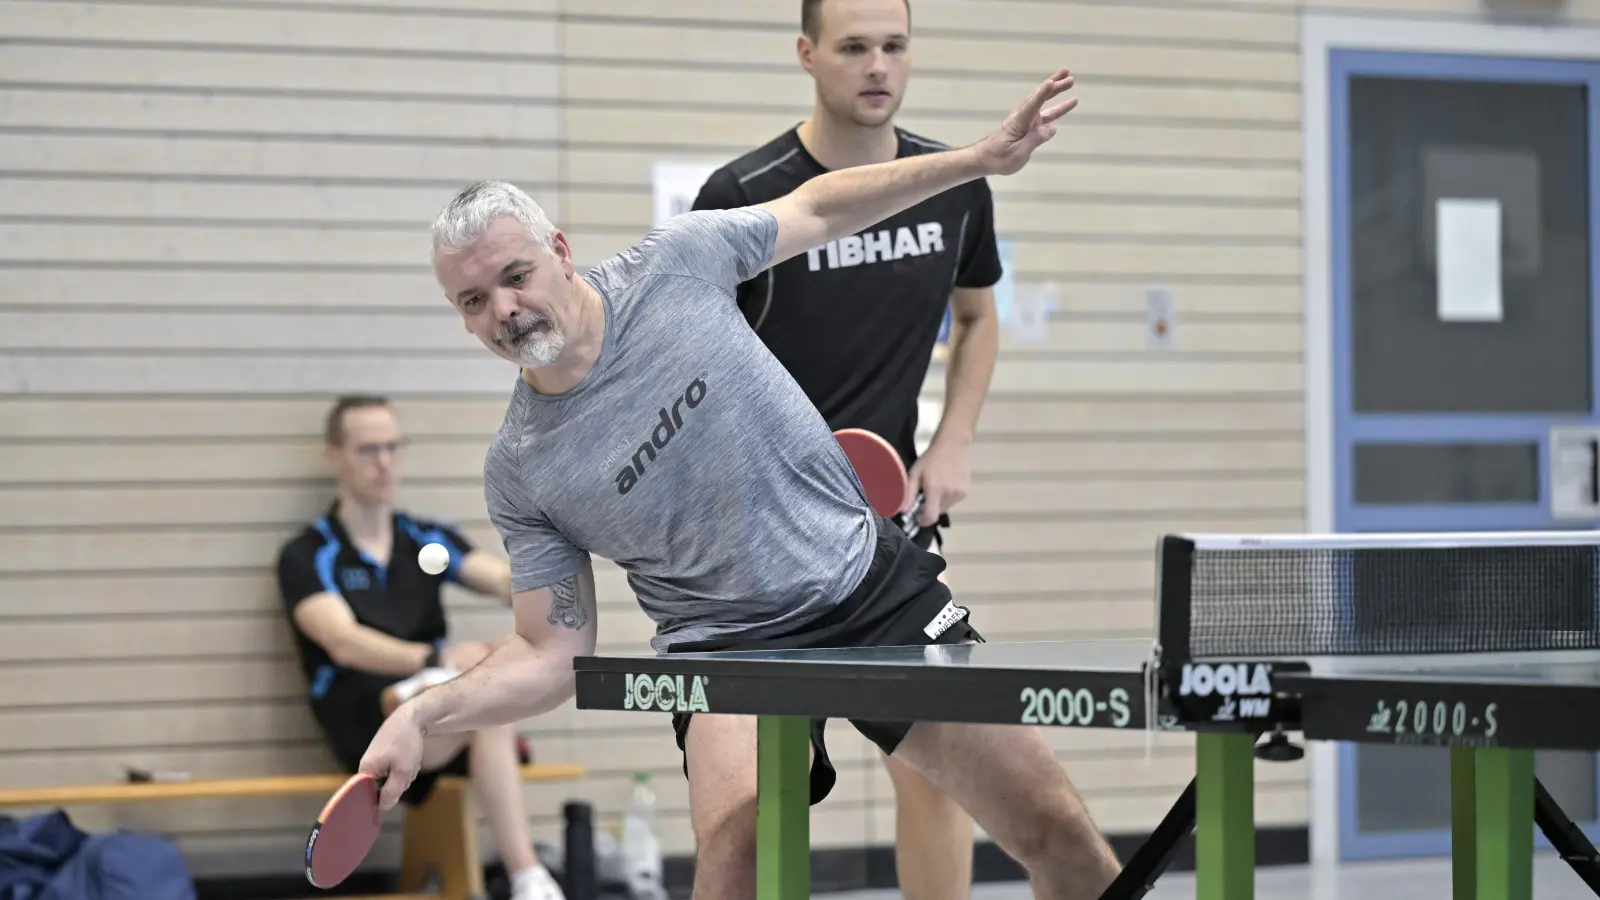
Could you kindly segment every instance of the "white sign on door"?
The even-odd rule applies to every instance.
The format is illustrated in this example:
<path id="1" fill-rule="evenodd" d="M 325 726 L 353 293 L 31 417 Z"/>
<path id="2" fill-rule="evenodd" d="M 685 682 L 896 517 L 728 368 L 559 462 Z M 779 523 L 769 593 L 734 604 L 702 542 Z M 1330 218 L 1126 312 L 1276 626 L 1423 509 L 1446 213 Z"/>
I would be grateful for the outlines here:
<path id="1" fill-rule="evenodd" d="M 1552 517 L 1567 520 L 1600 520 L 1600 427 L 1561 427 L 1550 432 L 1547 489 Z"/>

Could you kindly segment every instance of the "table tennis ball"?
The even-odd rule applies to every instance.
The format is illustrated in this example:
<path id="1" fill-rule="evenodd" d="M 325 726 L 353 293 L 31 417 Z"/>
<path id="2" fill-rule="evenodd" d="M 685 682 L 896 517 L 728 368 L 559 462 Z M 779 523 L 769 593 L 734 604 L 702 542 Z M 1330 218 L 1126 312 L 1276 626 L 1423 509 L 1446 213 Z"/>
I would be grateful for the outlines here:
<path id="1" fill-rule="evenodd" d="M 450 560 L 449 553 L 445 547 L 438 543 L 429 543 L 420 549 L 418 559 L 420 567 L 426 574 L 435 575 L 445 572 Z"/>

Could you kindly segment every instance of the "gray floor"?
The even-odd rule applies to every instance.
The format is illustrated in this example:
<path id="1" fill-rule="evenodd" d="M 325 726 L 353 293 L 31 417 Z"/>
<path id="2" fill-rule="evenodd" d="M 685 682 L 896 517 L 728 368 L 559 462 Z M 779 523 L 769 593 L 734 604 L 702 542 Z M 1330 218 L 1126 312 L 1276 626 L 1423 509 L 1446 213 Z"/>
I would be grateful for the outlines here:
<path id="1" fill-rule="evenodd" d="M 1316 871 L 1306 867 L 1272 867 L 1259 870 L 1256 881 L 1255 900 L 1451 900 L 1451 880 L 1448 860 L 1348 864 L 1332 870 Z M 1596 896 L 1560 861 L 1546 857 L 1535 860 L 1534 896 L 1538 900 L 1592 900 Z M 1196 896 L 1193 875 L 1171 874 L 1160 879 L 1148 900 L 1184 900 Z M 1025 883 L 997 885 L 979 885 L 974 889 L 973 900 L 1027 900 L 1032 896 Z M 896 900 L 899 892 L 879 891 L 828 895 L 839 900 Z"/>

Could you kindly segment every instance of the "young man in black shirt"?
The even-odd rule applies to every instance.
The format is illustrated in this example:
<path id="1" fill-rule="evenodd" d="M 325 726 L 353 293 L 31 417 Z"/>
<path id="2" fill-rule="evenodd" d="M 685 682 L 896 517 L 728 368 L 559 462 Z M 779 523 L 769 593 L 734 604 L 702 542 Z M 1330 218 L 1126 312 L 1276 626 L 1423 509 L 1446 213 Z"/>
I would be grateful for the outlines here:
<path id="1" fill-rule="evenodd" d="M 903 511 L 920 491 L 924 496 L 917 542 L 928 549 L 950 522 L 946 514 L 970 489 L 968 449 L 998 353 L 998 323 L 992 287 L 1001 277 L 990 190 L 982 179 L 939 194 L 860 233 L 813 249 L 740 285 L 739 304 L 758 335 L 799 383 L 833 429 L 859 427 L 881 435 L 897 448 L 912 476 Z M 798 57 L 817 85 L 814 112 L 807 120 L 712 173 L 696 199 L 694 209 L 736 208 L 777 199 L 826 171 L 950 149 L 943 144 L 898 128 L 892 122 L 909 80 L 910 14 L 908 0 L 803 0 Z M 963 810 L 920 775 L 892 757 L 884 757 L 897 797 L 897 866 L 901 890 L 909 900 L 956 900 L 970 895 L 973 824 Z M 948 307 L 953 317 L 944 411 L 935 435 L 920 459 L 915 448 L 919 396 Z"/>
<path id="2" fill-rule="evenodd" d="M 337 761 L 355 773 L 370 742 L 392 709 L 413 694 L 476 666 L 494 649 L 490 644 L 449 641 L 440 591 L 445 580 L 509 602 L 512 588 L 508 561 L 474 548 L 454 527 L 410 515 L 392 507 L 399 476 L 398 453 L 404 441 L 397 418 L 384 397 L 341 397 L 329 412 L 325 426 L 325 457 L 337 480 L 337 498 L 329 509 L 285 543 L 278 557 L 277 580 L 308 687 L 309 705 Z M 562 900 L 562 890 L 536 857 L 524 813 L 516 737 L 510 725 L 473 733 L 429 737 L 421 772 L 401 798 L 410 805 L 424 801 L 442 773 L 469 775 L 488 818 L 511 884 L 511 900 Z M 444 572 L 430 575 L 421 568 L 418 551 L 429 543 L 440 543 L 449 554 Z"/>

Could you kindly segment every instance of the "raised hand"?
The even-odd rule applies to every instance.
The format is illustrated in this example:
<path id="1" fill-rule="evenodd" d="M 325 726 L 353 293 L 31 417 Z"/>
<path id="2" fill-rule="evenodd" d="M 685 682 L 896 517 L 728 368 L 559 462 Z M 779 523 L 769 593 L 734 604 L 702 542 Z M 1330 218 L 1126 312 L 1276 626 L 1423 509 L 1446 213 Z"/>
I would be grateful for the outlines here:
<path id="1" fill-rule="evenodd" d="M 1047 108 L 1047 103 L 1073 87 L 1074 79 L 1067 68 L 1062 68 L 1045 81 L 1019 106 L 1008 116 L 999 129 L 975 145 L 986 171 L 995 175 L 1010 175 L 1023 168 L 1037 148 L 1055 136 L 1057 130 L 1055 122 L 1077 106 L 1077 97 L 1072 97 Z"/>

